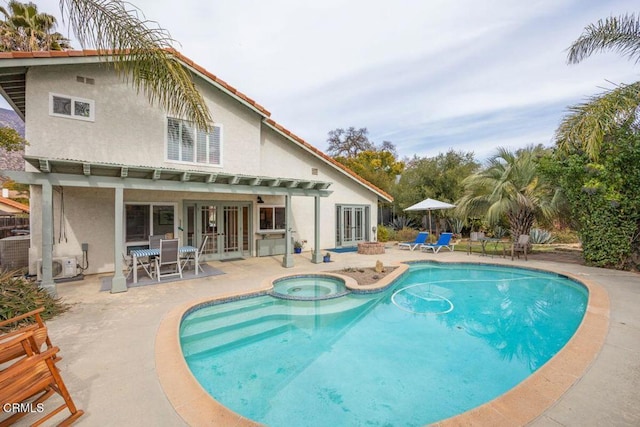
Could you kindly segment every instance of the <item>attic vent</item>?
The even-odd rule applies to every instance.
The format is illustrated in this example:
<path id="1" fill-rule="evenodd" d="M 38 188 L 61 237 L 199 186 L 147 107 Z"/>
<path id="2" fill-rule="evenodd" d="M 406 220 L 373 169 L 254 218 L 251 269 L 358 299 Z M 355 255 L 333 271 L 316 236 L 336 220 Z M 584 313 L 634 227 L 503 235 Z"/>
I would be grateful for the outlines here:
<path id="1" fill-rule="evenodd" d="M 318 175 L 318 169 L 316 168 L 312 168 L 311 171 L 312 175 Z"/>
<path id="2" fill-rule="evenodd" d="M 95 79 L 81 76 L 76 76 L 76 81 L 80 83 L 86 83 L 84 84 L 94 85 L 95 83 Z"/>

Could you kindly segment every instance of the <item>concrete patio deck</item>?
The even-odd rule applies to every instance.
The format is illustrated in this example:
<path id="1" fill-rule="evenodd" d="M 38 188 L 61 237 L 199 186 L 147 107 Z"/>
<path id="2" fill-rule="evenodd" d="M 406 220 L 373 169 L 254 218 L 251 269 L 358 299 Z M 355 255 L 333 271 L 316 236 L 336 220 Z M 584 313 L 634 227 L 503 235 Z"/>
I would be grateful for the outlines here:
<path id="1" fill-rule="evenodd" d="M 84 426 L 177 426 L 186 425 L 167 398 L 159 380 L 155 364 L 155 341 L 158 328 L 164 316 L 175 307 L 190 301 L 260 287 L 263 278 L 285 272 L 294 273 L 339 270 L 348 267 L 372 267 L 379 258 L 387 266 L 398 261 L 424 259 L 441 261 L 485 262 L 545 269 L 574 275 L 599 284 L 607 291 L 610 301 L 609 330 L 601 350 L 585 374 L 547 410 L 529 424 L 535 426 L 640 426 L 640 311 L 640 274 L 592 268 L 574 264 L 481 257 L 460 252 L 443 252 L 432 254 L 388 249 L 385 254 L 368 256 L 355 253 L 332 254 L 332 262 L 327 264 L 311 264 L 309 252 L 294 256 L 296 266 L 286 270 L 281 267 L 281 257 L 253 258 L 240 261 L 210 264 L 226 273 L 219 276 L 133 288 L 126 293 L 114 294 L 100 291 L 100 276 L 87 277 L 83 282 L 71 282 L 58 285 L 59 295 L 72 306 L 68 312 L 48 322 L 52 342 L 61 348 L 62 359 L 59 363 L 63 377 L 78 407 L 86 412 L 75 425 Z"/>

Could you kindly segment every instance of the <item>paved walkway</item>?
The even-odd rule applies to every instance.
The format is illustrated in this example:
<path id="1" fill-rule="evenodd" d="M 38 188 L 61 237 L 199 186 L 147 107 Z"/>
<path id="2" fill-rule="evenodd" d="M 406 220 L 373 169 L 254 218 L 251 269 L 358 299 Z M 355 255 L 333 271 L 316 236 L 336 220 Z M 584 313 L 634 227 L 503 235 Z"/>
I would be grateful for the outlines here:
<path id="1" fill-rule="evenodd" d="M 157 329 L 164 315 L 179 304 L 204 297 L 221 295 L 234 291 L 255 288 L 266 277 L 283 273 L 279 256 L 211 264 L 227 274 L 202 279 L 132 288 L 127 293 L 113 294 L 100 291 L 100 276 L 89 277 L 82 282 L 71 282 L 58 285 L 59 295 L 72 306 L 68 312 L 48 322 L 52 342 L 61 348 L 62 360 L 59 364 L 64 379 L 75 401 L 87 413 L 77 422 L 79 426 L 178 426 L 185 425 L 166 398 L 155 371 L 154 346 Z M 456 252 L 429 254 L 389 249 L 385 255 L 367 256 L 354 253 L 332 254 L 333 263 L 312 265 L 309 253 L 294 256 L 295 266 L 287 272 L 333 271 L 349 267 L 372 267 L 378 258 L 388 265 L 396 261 L 422 259 L 455 261 L 491 262 L 550 269 L 582 276 L 598 283 L 606 289 L 611 300 L 610 329 L 602 350 L 586 374 L 553 406 L 531 424 L 537 426 L 640 426 L 640 295 L 640 274 L 591 268 L 575 264 L 490 258 Z"/>

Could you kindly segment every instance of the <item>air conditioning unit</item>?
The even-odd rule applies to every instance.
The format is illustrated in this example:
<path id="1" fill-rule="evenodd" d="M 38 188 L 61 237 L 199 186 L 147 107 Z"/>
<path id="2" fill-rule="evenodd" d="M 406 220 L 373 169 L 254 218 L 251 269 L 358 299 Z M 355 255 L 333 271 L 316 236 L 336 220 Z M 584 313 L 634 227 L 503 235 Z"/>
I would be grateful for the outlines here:
<path id="1" fill-rule="evenodd" d="M 57 258 L 53 258 L 52 263 L 52 273 L 53 279 L 69 278 L 76 276 L 77 270 L 77 261 L 75 257 L 61 257 Z M 37 280 L 42 280 L 42 258 L 37 261 Z"/>

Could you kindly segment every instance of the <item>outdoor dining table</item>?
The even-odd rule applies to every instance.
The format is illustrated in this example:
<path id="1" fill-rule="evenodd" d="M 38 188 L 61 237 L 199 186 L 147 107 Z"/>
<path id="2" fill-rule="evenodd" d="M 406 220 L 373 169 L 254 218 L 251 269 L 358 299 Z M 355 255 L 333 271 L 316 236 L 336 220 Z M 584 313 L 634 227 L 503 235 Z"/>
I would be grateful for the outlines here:
<path id="1" fill-rule="evenodd" d="M 486 249 L 487 244 L 492 243 L 493 243 L 494 251 L 492 252 L 496 253 L 498 244 L 498 243 L 502 240 L 498 238 L 482 237 L 477 240 L 481 242 L 482 252 L 481 256 L 487 256 Z M 504 247 L 503 249 L 503 257 L 505 256 Z"/>
<path id="2" fill-rule="evenodd" d="M 152 249 L 141 249 L 131 250 L 130 253 L 133 259 L 133 284 L 138 282 L 137 276 L 138 264 L 138 258 L 147 258 L 160 255 L 160 248 L 154 248 Z M 192 246 L 183 246 L 179 248 L 179 254 L 183 255 L 186 254 L 194 254 L 195 270 L 195 274 L 197 277 L 198 273 L 199 264 L 198 261 L 199 254 L 197 248 Z M 145 267 L 145 271 L 149 274 L 149 272 Z M 144 267 L 143 263 L 140 265 Z"/>

